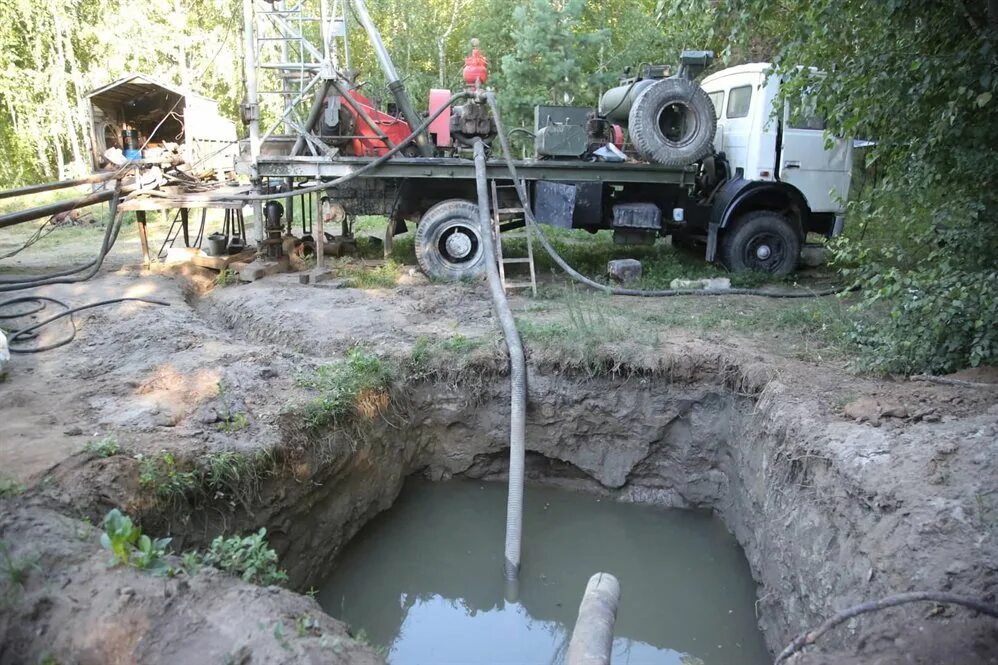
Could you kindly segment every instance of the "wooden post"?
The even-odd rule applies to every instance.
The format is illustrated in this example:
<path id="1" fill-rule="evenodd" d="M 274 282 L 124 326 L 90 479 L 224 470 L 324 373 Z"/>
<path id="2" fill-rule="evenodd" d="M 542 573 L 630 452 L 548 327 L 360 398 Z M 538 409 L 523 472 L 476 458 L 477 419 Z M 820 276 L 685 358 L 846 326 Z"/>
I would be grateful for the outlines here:
<path id="1" fill-rule="evenodd" d="M 189 232 L 189 208 L 180 208 L 181 224 L 185 247 L 190 247 Z"/>
<path id="2" fill-rule="evenodd" d="M 142 210 L 135 211 L 143 259 L 143 264 L 147 266 L 151 264 L 148 240 L 146 211 Z"/>
<path id="3" fill-rule="evenodd" d="M 316 257 L 316 269 L 317 273 L 321 273 L 324 268 L 324 240 L 323 213 L 321 201 L 321 196 L 316 196 L 316 222 L 314 226 L 314 238 Z"/>

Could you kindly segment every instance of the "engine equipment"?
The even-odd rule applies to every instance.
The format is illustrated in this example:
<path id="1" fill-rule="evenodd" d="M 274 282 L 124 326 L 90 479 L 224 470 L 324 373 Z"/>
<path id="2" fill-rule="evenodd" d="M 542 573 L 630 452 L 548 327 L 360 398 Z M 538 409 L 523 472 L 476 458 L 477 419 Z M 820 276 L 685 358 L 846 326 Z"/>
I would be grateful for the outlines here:
<path id="1" fill-rule="evenodd" d="M 455 144 L 469 148 L 476 137 L 488 142 L 496 135 L 496 127 L 488 108 L 484 103 L 471 99 L 465 104 L 453 107 L 449 123 L 450 136 Z M 471 39 L 472 52 L 465 60 L 462 76 L 469 91 L 478 91 L 488 79 L 487 60 L 479 49 L 479 40 Z"/>
<path id="2" fill-rule="evenodd" d="M 591 159 L 593 152 L 611 142 L 619 148 L 623 148 L 623 134 L 620 127 L 599 116 L 595 109 L 588 107 L 566 106 L 546 106 L 535 107 L 535 153 L 538 158 L 572 158 Z"/>

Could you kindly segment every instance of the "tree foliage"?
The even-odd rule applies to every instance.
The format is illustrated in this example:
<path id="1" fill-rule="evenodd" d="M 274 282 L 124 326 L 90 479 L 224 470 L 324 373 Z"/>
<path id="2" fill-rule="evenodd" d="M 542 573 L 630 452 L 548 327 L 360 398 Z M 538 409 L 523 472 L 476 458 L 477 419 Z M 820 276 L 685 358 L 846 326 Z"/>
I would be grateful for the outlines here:
<path id="1" fill-rule="evenodd" d="M 857 341 L 866 349 L 866 366 L 886 372 L 951 371 L 968 365 L 993 364 L 998 358 L 998 194 L 998 163 L 995 159 L 998 113 L 998 7 L 984 0 L 941 3 L 930 0 L 890 0 L 874 4 L 859 0 L 813 0 L 762 4 L 743 0 L 731 5 L 732 33 L 744 35 L 755 26 L 769 26 L 776 47 L 774 71 L 785 78 L 784 95 L 795 98 L 807 92 L 827 121 L 830 134 L 876 140 L 864 166 L 876 166 L 879 182 L 854 196 L 848 205 L 849 234 L 836 245 L 837 259 L 845 274 L 863 289 L 860 308 L 888 314 L 881 324 L 856 330 Z"/>

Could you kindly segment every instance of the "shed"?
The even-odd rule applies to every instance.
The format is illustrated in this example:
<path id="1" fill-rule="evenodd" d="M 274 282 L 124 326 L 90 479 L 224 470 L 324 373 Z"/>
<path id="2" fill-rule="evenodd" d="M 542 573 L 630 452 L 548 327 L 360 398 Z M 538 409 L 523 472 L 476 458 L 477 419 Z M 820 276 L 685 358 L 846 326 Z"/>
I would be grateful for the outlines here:
<path id="1" fill-rule="evenodd" d="M 89 92 L 87 97 L 91 126 L 92 163 L 95 170 L 107 165 L 104 153 L 108 148 L 123 148 L 123 130 L 137 130 L 139 143 L 152 150 L 162 147 L 164 143 L 176 143 L 185 162 L 206 169 L 231 170 L 238 150 L 235 124 L 220 115 L 217 101 L 143 74 L 131 74 Z"/>

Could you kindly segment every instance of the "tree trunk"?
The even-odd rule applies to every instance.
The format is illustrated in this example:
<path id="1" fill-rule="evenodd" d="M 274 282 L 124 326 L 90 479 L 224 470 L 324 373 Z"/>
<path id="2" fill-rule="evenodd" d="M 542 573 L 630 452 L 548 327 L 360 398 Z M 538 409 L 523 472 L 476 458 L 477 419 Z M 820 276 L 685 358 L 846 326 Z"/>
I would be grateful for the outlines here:
<path id="1" fill-rule="evenodd" d="M 450 19 L 447 28 L 437 40 L 438 52 L 438 64 L 439 84 L 441 88 L 446 88 L 446 41 L 452 33 L 455 28 L 459 11 L 463 6 L 462 0 L 454 0 L 452 5 Z"/>

